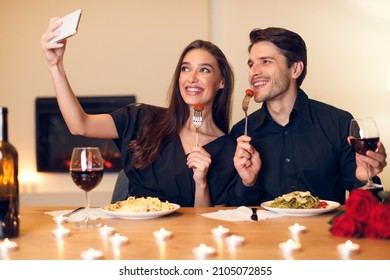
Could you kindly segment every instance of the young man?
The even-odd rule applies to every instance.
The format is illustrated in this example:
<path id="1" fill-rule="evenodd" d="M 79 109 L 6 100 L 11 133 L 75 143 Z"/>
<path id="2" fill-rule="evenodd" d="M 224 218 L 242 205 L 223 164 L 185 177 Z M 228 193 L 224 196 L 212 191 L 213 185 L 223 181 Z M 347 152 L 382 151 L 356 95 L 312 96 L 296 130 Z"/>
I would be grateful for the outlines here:
<path id="1" fill-rule="evenodd" d="M 234 159 L 234 165 L 242 180 L 237 185 L 236 192 L 247 199 L 247 204 L 256 205 L 293 191 L 310 191 L 312 195 L 317 196 L 321 199 L 336 201 L 344 204 L 346 191 L 363 185 L 367 178 L 365 164 L 369 163 L 372 176 L 379 174 L 387 164 L 385 148 L 381 142 L 378 143 L 376 152 L 370 151 L 364 156 L 356 154 L 348 142 L 350 120 L 354 117 L 350 113 L 309 98 L 300 87 L 306 75 L 307 56 L 305 42 L 298 34 L 282 28 L 254 29 L 250 34 L 249 57 L 248 61 L 249 71 L 249 83 L 254 92 L 254 100 L 258 103 L 263 103 L 262 107 L 248 117 L 248 135 L 244 136 L 244 119 L 232 127 L 231 134 L 237 138 L 237 147 Z"/>

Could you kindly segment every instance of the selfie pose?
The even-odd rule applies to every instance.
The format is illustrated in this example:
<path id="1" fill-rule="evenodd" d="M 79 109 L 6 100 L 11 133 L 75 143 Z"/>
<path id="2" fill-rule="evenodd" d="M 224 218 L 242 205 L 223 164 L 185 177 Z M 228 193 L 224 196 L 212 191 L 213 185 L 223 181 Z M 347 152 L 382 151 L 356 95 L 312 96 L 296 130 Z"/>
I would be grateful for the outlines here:
<path id="1" fill-rule="evenodd" d="M 236 145 L 235 139 L 228 135 L 231 115 L 231 100 L 234 82 L 233 72 L 225 56 L 217 46 L 207 41 L 197 40 L 189 44 L 181 54 L 174 73 L 169 91 L 169 103 L 167 108 L 143 104 L 131 104 L 112 113 L 92 115 L 84 111 L 72 89 L 65 72 L 63 59 L 67 41 L 50 43 L 50 40 L 59 34 L 56 30 L 62 23 L 58 18 L 52 18 L 46 31 L 42 36 L 41 45 L 48 63 L 48 68 L 52 78 L 60 110 L 71 133 L 88 137 L 113 139 L 121 151 L 121 161 L 129 182 L 124 196 L 115 198 L 122 201 L 130 196 L 141 197 L 151 196 L 186 207 L 199 206 L 230 205 L 240 204 L 234 191 L 237 175 L 232 160 Z M 195 111 L 200 111 L 200 118 L 194 119 Z"/>

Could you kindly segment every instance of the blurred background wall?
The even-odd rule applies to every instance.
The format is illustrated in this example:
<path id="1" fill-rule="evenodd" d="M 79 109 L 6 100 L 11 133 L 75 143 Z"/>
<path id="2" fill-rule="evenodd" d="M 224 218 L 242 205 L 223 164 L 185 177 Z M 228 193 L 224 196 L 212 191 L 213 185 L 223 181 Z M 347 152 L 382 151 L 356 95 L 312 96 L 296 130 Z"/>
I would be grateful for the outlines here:
<path id="1" fill-rule="evenodd" d="M 64 15 L 78 8 L 83 9 L 78 35 L 68 41 L 65 63 L 69 79 L 76 94 L 82 96 L 136 95 L 138 101 L 162 106 L 166 106 L 166 93 L 181 50 L 194 39 L 212 40 L 225 52 L 235 71 L 236 82 L 232 124 L 243 118 L 241 103 L 244 90 L 248 87 L 247 76 L 247 57 L 248 35 L 252 28 L 274 26 L 284 27 L 298 33 L 305 39 L 308 49 L 308 73 L 302 87 L 310 97 L 350 111 L 355 116 L 372 116 L 377 120 L 381 133 L 381 138 L 390 152 L 390 111 L 390 2 L 386 0 L 298 0 L 294 1 L 232 0 L 141 0 L 121 0 L 103 1 L 81 0 L 56 1 L 42 0 L 0 0 L 0 106 L 9 107 L 9 139 L 18 149 L 22 205 L 83 205 L 83 194 L 73 183 L 67 173 L 37 173 L 35 158 L 35 120 L 34 103 L 36 97 L 54 97 L 54 91 L 40 46 L 40 39 L 51 17 Z M 105 174 L 102 182 L 91 194 L 91 204 L 100 206 L 109 202 L 117 174 Z M 390 167 L 380 175 L 385 186 L 390 189 Z M 250 103 L 250 112 L 259 108 L 260 104 Z"/>

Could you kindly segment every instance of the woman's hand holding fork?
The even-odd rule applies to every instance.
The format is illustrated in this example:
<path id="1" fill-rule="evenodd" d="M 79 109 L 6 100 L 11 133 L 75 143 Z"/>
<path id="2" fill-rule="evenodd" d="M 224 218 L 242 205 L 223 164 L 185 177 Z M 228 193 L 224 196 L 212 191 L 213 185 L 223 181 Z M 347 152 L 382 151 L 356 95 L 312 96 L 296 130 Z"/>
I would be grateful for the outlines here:
<path id="1" fill-rule="evenodd" d="M 207 173 L 209 168 L 212 161 L 211 156 L 204 148 L 199 146 L 195 146 L 191 151 L 188 156 L 187 159 L 187 165 L 188 167 L 193 169 L 194 173 L 194 180 L 196 184 L 206 184 L 207 180 Z"/>

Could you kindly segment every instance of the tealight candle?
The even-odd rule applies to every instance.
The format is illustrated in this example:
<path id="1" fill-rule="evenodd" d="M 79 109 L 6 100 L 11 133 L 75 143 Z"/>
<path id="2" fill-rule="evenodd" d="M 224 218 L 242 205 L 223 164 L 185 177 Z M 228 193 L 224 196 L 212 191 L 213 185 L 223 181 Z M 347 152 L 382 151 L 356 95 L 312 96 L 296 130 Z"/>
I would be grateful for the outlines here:
<path id="1" fill-rule="evenodd" d="M 0 242 L 0 251 L 9 252 L 7 251 L 12 251 L 17 249 L 17 243 L 13 241 L 11 241 L 7 238 L 5 238 L 3 242 Z"/>
<path id="2" fill-rule="evenodd" d="M 109 241 L 111 242 L 113 246 L 121 246 L 127 243 L 128 241 L 128 237 L 124 236 L 119 235 L 121 234 L 116 233 L 114 236 L 110 237 Z"/>
<path id="3" fill-rule="evenodd" d="M 232 235 L 226 238 L 226 243 L 227 241 L 228 245 L 232 247 L 240 245 L 244 242 L 244 238 L 241 236 Z"/>
<path id="4" fill-rule="evenodd" d="M 64 226 L 59 225 L 57 229 L 53 230 L 52 233 L 56 238 L 61 238 L 66 237 L 70 235 L 70 230 L 66 228 L 62 227 Z"/>
<path id="5" fill-rule="evenodd" d="M 285 253 L 292 253 L 299 250 L 301 248 L 301 244 L 292 240 L 293 239 L 288 239 L 287 242 L 280 243 L 279 246 Z"/>
<path id="6" fill-rule="evenodd" d="M 207 246 L 203 243 L 199 245 L 201 246 L 196 247 L 193 249 L 193 253 L 199 258 L 204 258 L 211 255 L 215 254 L 215 249 L 213 247 Z"/>
<path id="7" fill-rule="evenodd" d="M 215 237 L 220 238 L 224 237 L 225 236 L 229 233 L 229 229 L 228 228 L 224 228 L 224 227 L 220 225 L 220 226 L 217 227 L 212 229 L 212 233 Z"/>
<path id="8" fill-rule="evenodd" d="M 289 226 L 288 228 L 290 232 L 294 235 L 298 235 L 300 233 L 305 231 L 306 229 L 306 227 L 302 225 L 300 225 L 297 223 L 296 222 L 293 226 Z"/>
<path id="9" fill-rule="evenodd" d="M 58 216 L 53 218 L 54 222 L 59 225 L 64 224 L 68 222 L 68 218 L 63 216 L 64 215 L 60 215 Z"/>
<path id="10" fill-rule="evenodd" d="M 93 260 L 102 259 L 103 257 L 103 252 L 99 250 L 96 250 L 92 248 L 91 248 L 87 250 L 82 252 L 81 254 L 81 258 L 85 260 Z"/>
<path id="11" fill-rule="evenodd" d="M 110 227 L 110 226 L 105 225 L 97 230 L 99 231 L 99 232 L 102 237 L 105 237 L 110 236 L 114 233 L 115 229 L 114 227 Z"/>
<path id="12" fill-rule="evenodd" d="M 171 231 L 166 230 L 163 228 L 162 228 L 158 231 L 154 231 L 153 234 L 156 239 L 160 241 L 162 241 L 170 238 L 172 234 Z"/>
<path id="13" fill-rule="evenodd" d="M 337 247 L 340 253 L 344 254 L 357 253 L 360 247 L 359 244 L 354 243 L 349 240 L 344 243 L 339 244 Z"/>

